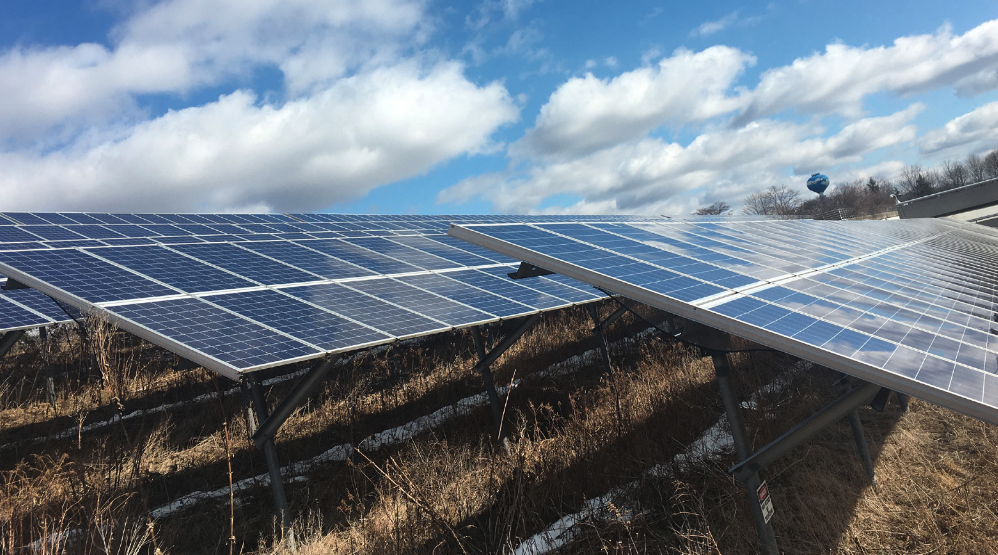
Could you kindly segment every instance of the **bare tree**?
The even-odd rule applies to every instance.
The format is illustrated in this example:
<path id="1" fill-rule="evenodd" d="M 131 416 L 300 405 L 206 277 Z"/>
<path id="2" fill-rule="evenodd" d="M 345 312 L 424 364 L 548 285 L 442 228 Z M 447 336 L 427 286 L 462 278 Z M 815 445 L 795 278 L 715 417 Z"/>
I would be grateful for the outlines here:
<path id="1" fill-rule="evenodd" d="M 896 184 L 899 194 L 907 197 L 916 189 L 918 178 L 922 173 L 922 168 L 918 165 L 913 164 L 903 167 L 897 179 Z"/>
<path id="2" fill-rule="evenodd" d="M 970 183 L 969 178 L 969 173 L 966 167 L 961 162 L 957 161 L 948 160 L 943 163 L 942 171 L 941 190 L 947 190 L 964 186 Z"/>
<path id="3" fill-rule="evenodd" d="M 969 183 L 977 183 L 987 179 L 984 161 L 981 157 L 975 154 L 969 154 L 965 161 L 965 166 L 968 172 Z"/>
<path id="4" fill-rule="evenodd" d="M 993 150 L 984 157 L 985 176 L 987 179 L 998 178 L 998 150 Z"/>
<path id="5" fill-rule="evenodd" d="M 744 214 L 761 215 L 770 215 L 787 216 L 797 214 L 801 204 L 799 192 L 782 184 L 778 186 L 771 186 L 764 191 L 751 194 L 746 198 L 743 210 Z"/>
<path id="6" fill-rule="evenodd" d="M 731 208 L 729 204 L 723 201 L 717 201 L 708 206 L 698 208 L 692 215 L 722 215 L 728 213 Z"/>

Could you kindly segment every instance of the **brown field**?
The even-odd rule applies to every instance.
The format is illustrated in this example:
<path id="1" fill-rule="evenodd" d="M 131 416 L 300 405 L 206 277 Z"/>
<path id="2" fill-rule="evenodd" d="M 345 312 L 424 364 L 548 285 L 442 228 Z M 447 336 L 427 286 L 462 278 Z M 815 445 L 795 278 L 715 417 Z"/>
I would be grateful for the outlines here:
<path id="1" fill-rule="evenodd" d="M 570 541 L 552 553 L 754 553 L 757 540 L 742 488 L 726 471 L 735 460 L 730 452 L 689 468 L 671 463 L 723 414 L 709 357 L 669 340 L 625 341 L 649 325 L 628 314 L 612 326 L 614 377 L 606 376 L 599 356 L 573 357 L 596 347 L 584 309 L 548 314 L 492 367 L 497 386 L 516 385 L 505 398 L 508 450 L 496 440 L 487 404 L 441 422 L 409 440 L 355 452 L 351 459 L 317 463 L 286 479 L 299 553 L 479 554 L 509 552 L 562 517 L 580 511 L 588 500 L 615 491 L 609 506 L 581 517 Z M 58 408 L 50 406 L 45 390 L 46 373 L 37 339 L 26 336 L 0 363 L 0 553 L 286 553 L 277 531 L 270 488 L 263 483 L 228 494 L 228 484 L 267 473 L 262 453 L 248 441 L 243 398 L 236 384 L 202 369 L 172 370 L 176 358 L 163 350 L 93 321 L 83 339 L 75 326 L 52 330 L 52 361 Z M 891 402 L 883 413 L 860 409 L 879 480 L 872 487 L 861 469 L 847 421 L 834 426 L 764 471 L 776 508 L 774 527 L 784 553 L 885 553 L 998 554 L 998 428 L 913 399 L 908 414 Z M 279 431 L 276 442 L 282 464 L 306 460 L 340 444 L 371 445 L 362 440 L 483 392 L 470 333 L 465 330 L 358 354 L 344 362 Z M 744 412 L 754 447 L 760 447 L 834 398 L 832 372 L 777 353 L 755 352 L 729 355 L 743 400 L 779 376 L 784 386 L 759 396 L 756 408 Z M 151 521 L 162 507 L 195 491 L 223 493 Z M 269 401 L 275 405 L 295 383 L 285 379 L 268 387 Z M 643 318 L 660 323 L 664 316 L 642 307 Z M 485 333 L 493 342 L 505 331 L 496 325 Z"/>

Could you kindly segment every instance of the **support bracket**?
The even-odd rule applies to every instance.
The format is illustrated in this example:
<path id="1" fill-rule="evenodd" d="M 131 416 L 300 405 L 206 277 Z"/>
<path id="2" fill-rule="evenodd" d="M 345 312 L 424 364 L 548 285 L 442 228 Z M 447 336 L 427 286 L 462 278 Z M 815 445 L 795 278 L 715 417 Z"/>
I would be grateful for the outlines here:
<path id="1" fill-rule="evenodd" d="M 522 261 L 516 272 L 511 272 L 507 274 L 510 278 L 515 280 L 520 279 L 554 274 L 552 272 Z"/>
<path id="2" fill-rule="evenodd" d="M 332 367 L 340 357 L 338 355 L 322 361 L 314 366 L 301 378 L 288 395 L 275 409 L 270 415 L 260 414 L 260 407 L 257 408 L 258 415 L 264 418 L 253 435 L 254 442 L 259 446 L 272 439 L 280 427 L 300 405 L 318 384 L 322 382 Z"/>
<path id="3" fill-rule="evenodd" d="M 829 426 L 848 416 L 858 408 L 872 401 L 881 390 L 881 386 L 871 383 L 865 383 L 842 396 L 769 444 L 742 460 L 728 471 L 741 481 L 758 472 Z"/>
<path id="4" fill-rule="evenodd" d="M 479 359 L 474 368 L 482 377 L 489 400 L 496 429 L 497 438 L 501 441 L 505 441 L 505 431 L 503 427 L 503 406 L 499 398 L 490 370 L 491 365 L 540 319 L 540 314 L 536 314 L 525 317 L 513 332 L 508 333 L 491 351 L 486 352 L 485 345 L 479 327 L 473 327 L 472 332 L 477 354 Z"/>

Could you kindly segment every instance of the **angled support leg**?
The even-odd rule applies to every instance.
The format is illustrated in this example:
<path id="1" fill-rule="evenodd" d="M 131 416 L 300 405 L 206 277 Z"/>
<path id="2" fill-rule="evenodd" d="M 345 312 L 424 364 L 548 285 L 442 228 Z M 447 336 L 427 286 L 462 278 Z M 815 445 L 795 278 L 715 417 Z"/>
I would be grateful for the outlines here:
<path id="1" fill-rule="evenodd" d="M 524 318 L 516 329 L 503 338 L 491 351 L 486 352 L 485 345 L 479 327 L 472 327 L 472 333 L 479 361 L 475 364 L 475 369 L 482 377 L 489 399 L 498 438 L 500 442 L 505 443 L 507 433 L 503 426 L 503 405 L 499 397 L 491 375 L 490 366 L 541 318 L 538 313 Z"/>
<path id="2" fill-rule="evenodd" d="M 863 468 L 870 480 L 872 484 L 876 485 L 876 477 L 872 459 L 859 414 L 857 410 L 852 410 L 848 416 L 852 433 Z M 841 395 L 846 394 L 849 390 L 850 382 L 848 377 L 844 374 L 840 374 L 840 378 L 836 383 L 836 390 Z M 879 390 L 881 394 L 887 390 Z M 875 399 L 873 404 L 877 404 Z"/>
<path id="3" fill-rule="evenodd" d="M 744 423 L 741 417 L 739 404 L 731 381 L 729 364 L 726 353 L 712 352 L 712 357 L 717 381 L 731 432 L 736 453 L 739 461 L 744 461 L 750 458 L 751 452 Z M 761 485 L 757 470 L 743 475 L 736 475 L 744 485 L 749 503 L 750 510 L 753 516 L 760 541 L 761 552 L 765 555 L 780 555 L 772 525 L 766 519 L 757 492 Z"/>
<path id="4" fill-rule="evenodd" d="M 25 333 L 25 330 L 15 330 L 4 333 L 0 338 L 0 356 L 6 355 L 9 351 Z"/>

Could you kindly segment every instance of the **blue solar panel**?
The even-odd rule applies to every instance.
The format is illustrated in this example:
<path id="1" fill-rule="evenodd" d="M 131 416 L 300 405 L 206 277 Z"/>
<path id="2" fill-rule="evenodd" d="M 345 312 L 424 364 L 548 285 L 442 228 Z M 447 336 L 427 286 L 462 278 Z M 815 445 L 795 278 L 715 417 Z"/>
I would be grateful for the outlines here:
<path id="1" fill-rule="evenodd" d="M 462 266 L 477 266 L 494 264 L 494 261 L 474 254 L 468 250 L 463 250 L 443 244 L 423 236 L 408 235 L 393 237 L 389 240 L 435 255 Z"/>
<path id="2" fill-rule="evenodd" d="M 171 248 L 188 255 L 238 274 L 245 278 L 262 284 L 269 285 L 310 282 L 322 279 L 319 275 L 308 273 L 283 263 L 231 244 L 206 244 L 198 244 L 178 245 Z"/>
<path id="3" fill-rule="evenodd" d="M 185 292 L 204 292 L 251 287 L 257 284 L 230 273 L 217 269 L 161 246 L 142 246 L 138 247 L 113 247 L 89 250 L 89 252 L 118 264 L 136 272 L 167 284 Z"/>
<path id="4" fill-rule="evenodd" d="M 401 282 L 421 288 L 501 318 L 510 318 L 533 313 L 535 309 L 507 298 L 476 288 L 459 281 L 451 279 L 440 274 L 423 274 L 397 278 Z"/>
<path id="5" fill-rule="evenodd" d="M 154 214 L 14 213 L 0 217 L 12 225 L 0 225 L 0 264 L 10 264 L 32 284 L 81 306 L 112 302 L 112 310 L 124 312 L 132 300 L 144 308 L 135 313 L 137 319 L 129 329 L 181 351 L 227 353 L 216 370 L 226 374 L 234 368 L 261 367 L 257 360 L 238 362 L 236 349 L 211 343 L 226 340 L 224 334 L 208 335 L 196 349 L 187 343 L 195 337 L 181 328 L 181 307 L 191 307 L 198 325 L 224 325 L 220 315 L 236 312 L 321 349 L 299 358 L 406 337 L 527 314 L 599 297 L 571 283 L 545 279 L 534 280 L 534 288 L 480 273 L 439 276 L 429 272 L 488 266 L 511 259 L 439 234 L 455 216 L 310 215 L 307 223 L 285 215 L 251 214 Z M 26 305 L 54 320 L 66 321 L 65 313 L 55 302 L 33 290 L 19 294 Z M 277 286 L 290 293 L 314 298 L 321 309 L 272 291 L 260 291 L 261 286 Z M 186 293 L 213 293 L 205 298 L 220 305 L 175 299 Z M 327 285 L 316 288 L 286 286 L 324 280 L 344 280 L 345 285 Z M 380 275 L 412 275 L 412 280 L 361 279 Z M 463 221 L 503 221 L 500 217 L 456 217 Z M 163 309 L 159 320 L 150 312 Z M 275 358 L 263 366 L 279 363 Z"/>
<path id="6" fill-rule="evenodd" d="M 466 271 L 448 272 L 446 276 L 477 288 L 497 294 L 531 307 L 536 310 L 545 310 L 570 306 L 570 303 L 537 290 L 508 278 L 501 278 L 476 270 L 464 270 Z"/>
<path id="7" fill-rule="evenodd" d="M 53 241 L 85 239 L 85 237 L 70 230 L 65 227 L 56 225 L 35 225 L 24 228 L 32 234 L 46 240 Z"/>
<path id="8" fill-rule="evenodd" d="M 29 233 L 13 225 L 0 225 L 0 242 L 4 243 L 19 242 L 31 242 L 40 240 L 41 237 Z"/>
<path id="9" fill-rule="evenodd" d="M 126 319 L 207 357 L 212 358 L 237 371 L 249 370 L 317 356 L 321 351 L 196 298 L 182 298 L 171 300 L 119 306 L 108 309 L 112 314 Z"/>
<path id="10" fill-rule="evenodd" d="M 18 305 L 4 297 L 0 296 L 0 329 L 7 330 L 45 325 L 52 323 L 51 319 L 34 313 Z"/>
<path id="11" fill-rule="evenodd" d="M 399 305 L 418 313 L 455 327 L 487 322 L 495 320 L 495 316 L 443 297 L 405 284 L 399 281 L 388 279 L 372 279 L 347 283 L 348 286 L 383 300 Z"/>
<path id="12" fill-rule="evenodd" d="M 81 317 L 79 311 L 73 307 L 66 305 L 61 306 L 53 299 L 33 289 L 27 288 L 25 289 L 19 289 L 3 291 L 4 296 L 41 314 L 56 322 L 62 322 Z"/>
<path id="13" fill-rule="evenodd" d="M 588 291 L 569 286 L 550 279 L 545 276 L 517 280 L 518 284 L 522 285 L 568 302 L 575 303 L 589 302 L 601 298 L 591 287 L 587 287 Z M 496 267 L 479 270 L 499 278 L 508 278 L 508 273 L 515 272 L 515 268 L 507 267 Z"/>
<path id="14" fill-rule="evenodd" d="M 209 296 L 206 300 L 300 339 L 327 351 L 363 347 L 392 340 L 391 336 L 362 325 L 273 290 L 265 290 L 242 293 Z"/>
<path id="15" fill-rule="evenodd" d="M 68 226 L 68 228 L 81 235 L 87 238 L 94 239 L 117 238 L 125 237 L 122 234 L 115 232 L 108 228 L 100 225 L 77 225 L 73 226 Z"/>
<path id="16" fill-rule="evenodd" d="M 297 244 L 302 245 L 345 261 L 370 270 L 378 274 L 394 274 L 421 271 L 419 267 L 397 260 L 388 257 L 373 251 L 348 243 L 343 240 L 332 239 L 323 240 L 298 241 Z"/>
<path id="17" fill-rule="evenodd" d="M 241 243 L 242 247 L 311 273 L 330 279 L 341 279 L 376 275 L 373 271 L 351 264 L 290 242 L 280 241 L 268 241 L 264 242 L 251 242 Z"/>
<path id="18" fill-rule="evenodd" d="M 376 237 L 360 238 L 344 239 L 347 242 L 396 259 L 404 261 L 419 268 L 429 270 L 435 270 L 452 268 L 456 265 L 448 260 L 385 238 Z"/>
<path id="19" fill-rule="evenodd" d="M 164 286 L 82 252 L 70 249 L 11 252 L 3 254 L 2 262 L 16 268 L 47 284 L 92 303 L 155 297 L 176 294 L 176 290 Z"/>
<path id="20" fill-rule="evenodd" d="M 410 311 L 338 284 L 325 284 L 289 288 L 281 290 L 300 299 L 349 318 L 363 322 L 368 325 L 398 338 L 422 335 L 447 330 L 451 327 L 439 321 L 432 320 Z"/>

